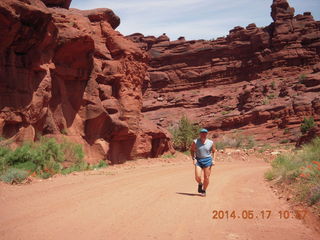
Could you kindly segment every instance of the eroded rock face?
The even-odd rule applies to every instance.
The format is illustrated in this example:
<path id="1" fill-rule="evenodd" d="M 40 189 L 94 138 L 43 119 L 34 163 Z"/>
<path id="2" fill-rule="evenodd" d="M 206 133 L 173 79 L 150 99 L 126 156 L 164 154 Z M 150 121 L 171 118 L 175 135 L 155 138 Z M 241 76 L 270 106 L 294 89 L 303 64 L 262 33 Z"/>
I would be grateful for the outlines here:
<path id="1" fill-rule="evenodd" d="M 59 7 L 69 9 L 70 5 L 72 1 L 73 0 L 42 0 L 40 1 L 44 2 L 47 7 Z"/>
<path id="2" fill-rule="evenodd" d="M 34 140 L 40 135 L 53 136 L 59 138 L 61 136 L 84 145 L 89 161 L 93 162 L 108 158 L 114 163 L 120 163 L 126 160 L 141 157 L 156 157 L 171 149 L 169 134 L 164 130 L 151 124 L 147 127 L 141 114 L 142 102 L 142 87 L 148 79 L 147 74 L 147 55 L 130 41 L 114 30 L 119 24 L 119 18 L 109 9 L 98 9 L 87 11 L 82 11 L 74 9 L 69 10 L 62 8 L 48 8 L 39 0 L 20 1 L 16 0 L 0 1 L 0 24 L 5 27 L 0 30 L 0 134 L 7 139 L 21 142 L 25 140 Z M 67 1 L 42 1 L 48 4 L 53 2 L 60 3 Z M 144 147 L 140 146 L 141 141 L 145 143 Z"/>
<path id="3" fill-rule="evenodd" d="M 286 0 L 274 0 L 271 9 L 271 15 L 274 21 L 267 27 L 259 28 L 254 24 L 250 24 L 245 28 L 238 26 L 232 29 L 227 37 L 220 38 L 210 41 L 201 40 L 195 41 L 186 41 L 183 37 L 173 42 L 163 36 L 158 38 L 137 33 L 126 37 L 138 44 L 140 48 L 146 50 L 151 58 L 149 66 L 150 80 L 150 85 L 144 97 L 143 111 L 145 116 L 161 126 L 168 127 L 175 125 L 182 115 L 187 115 L 194 121 L 216 132 L 225 132 L 234 129 L 243 129 L 262 140 L 276 140 L 290 138 L 298 134 L 298 127 L 304 116 L 313 116 L 319 121 L 318 107 L 316 99 L 319 95 L 319 79 L 320 45 L 320 22 L 313 19 L 312 15 L 308 12 L 294 16 L 294 8 L 290 7 Z"/>

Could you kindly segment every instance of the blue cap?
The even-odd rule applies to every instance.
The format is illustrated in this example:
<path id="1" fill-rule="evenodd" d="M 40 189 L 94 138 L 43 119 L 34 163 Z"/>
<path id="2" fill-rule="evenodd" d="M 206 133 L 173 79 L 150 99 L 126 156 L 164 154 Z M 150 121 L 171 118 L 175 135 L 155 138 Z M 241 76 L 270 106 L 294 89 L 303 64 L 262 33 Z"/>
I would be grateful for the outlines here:
<path id="1" fill-rule="evenodd" d="M 203 129 L 200 130 L 200 133 L 208 133 L 208 130 L 203 128 Z"/>

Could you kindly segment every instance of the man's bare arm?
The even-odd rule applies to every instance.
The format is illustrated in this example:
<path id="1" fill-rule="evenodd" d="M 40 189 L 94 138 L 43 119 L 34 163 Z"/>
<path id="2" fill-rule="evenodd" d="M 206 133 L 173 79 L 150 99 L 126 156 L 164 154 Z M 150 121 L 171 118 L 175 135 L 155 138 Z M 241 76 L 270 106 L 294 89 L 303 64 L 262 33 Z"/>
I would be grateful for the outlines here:
<path id="1" fill-rule="evenodd" d="M 214 144 L 213 143 L 212 150 L 213 158 L 215 161 L 216 157 L 216 153 L 217 151 Z"/>
<path id="2" fill-rule="evenodd" d="M 195 153 L 195 144 L 194 141 L 191 145 L 190 149 L 190 153 L 193 161 L 193 164 L 196 164 Z"/>

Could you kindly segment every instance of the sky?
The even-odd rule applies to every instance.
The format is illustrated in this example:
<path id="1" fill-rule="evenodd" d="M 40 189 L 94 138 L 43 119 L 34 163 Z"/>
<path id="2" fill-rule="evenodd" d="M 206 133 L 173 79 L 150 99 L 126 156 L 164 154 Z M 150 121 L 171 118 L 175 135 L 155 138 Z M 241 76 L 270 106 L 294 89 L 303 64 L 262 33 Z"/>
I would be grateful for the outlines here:
<path id="1" fill-rule="evenodd" d="M 238 26 L 246 27 L 249 23 L 255 23 L 259 27 L 263 27 L 268 25 L 273 21 L 270 15 L 272 0 L 88 0 L 72 0 L 71 8 L 75 8 L 85 10 L 97 8 L 110 8 L 120 17 L 121 21 L 120 26 L 116 29 L 124 35 L 127 35 L 138 32 L 147 35 L 159 36 L 165 33 L 171 40 L 175 40 L 181 36 L 185 36 L 186 40 L 215 39 L 218 37 L 226 36 L 233 27 Z M 290 6 L 295 8 L 295 15 L 310 11 L 316 20 L 320 21 L 320 0 L 288 0 Z"/>

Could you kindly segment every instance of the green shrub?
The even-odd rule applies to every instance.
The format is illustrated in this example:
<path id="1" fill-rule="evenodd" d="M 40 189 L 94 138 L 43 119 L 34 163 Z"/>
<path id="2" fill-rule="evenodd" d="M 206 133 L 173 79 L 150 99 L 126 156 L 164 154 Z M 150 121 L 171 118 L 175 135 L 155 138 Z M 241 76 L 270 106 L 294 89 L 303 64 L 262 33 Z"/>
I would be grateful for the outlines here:
<path id="1" fill-rule="evenodd" d="M 271 180 L 276 178 L 280 182 L 293 185 L 297 195 L 297 200 L 307 202 L 312 205 L 320 201 L 320 137 L 317 137 L 309 144 L 303 146 L 301 150 L 290 154 L 289 153 L 280 155 L 271 163 L 272 169 L 268 171 L 265 175 L 266 179 Z"/>
<path id="2" fill-rule="evenodd" d="M 275 81 L 272 81 L 271 86 L 271 87 L 274 91 L 276 89 L 276 85 Z"/>
<path id="3" fill-rule="evenodd" d="M 289 128 L 285 128 L 283 133 L 285 134 L 289 134 L 290 133 L 290 129 Z"/>
<path id="4" fill-rule="evenodd" d="M 75 171 L 80 171 L 88 169 L 88 164 L 83 161 L 84 153 L 80 144 L 71 143 L 66 141 L 59 143 L 53 138 L 44 138 L 40 138 L 40 141 L 33 143 L 25 143 L 14 150 L 7 149 L 9 148 L 0 147 L 0 173 L 7 172 L 7 169 L 17 169 L 15 170 L 11 170 L 7 173 L 9 177 L 14 173 L 21 173 L 17 170 L 26 171 L 30 173 L 35 172 L 42 178 L 47 178 L 61 171 L 63 167 L 61 162 L 68 161 L 72 163 L 72 169 Z"/>
<path id="5" fill-rule="evenodd" d="M 6 169 L 8 165 L 6 157 L 5 156 L 11 151 L 7 148 L 3 147 L 0 146 L 0 173 L 1 173 Z"/>
<path id="6" fill-rule="evenodd" d="M 256 143 L 253 137 L 242 134 L 240 133 L 242 132 L 235 132 L 234 134 L 230 135 L 226 135 L 219 141 L 215 143 L 216 148 L 217 150 L 221 150 L 227 148 L 242 148 L 249 149 L 253 148 L 256 144 Z"/>
<path id="7" fill-rule="evenodd" d="M 26 161 L 28 162 L 17 163 L 14 165 L 13 166 L 14 168 L 24 170 L 31 172 L 32 172 L 36 171 L 37 167 L 37 166 L 34 162 L 30 161 Z"/>
<path id="8" fill-rule="evenodd" d="M 45 179 L 47 179 L 53 176 L 53 174 L 49 172 L 42 172 L 38 175 L 42 178 Z"/>
<path id="9" fill-rule="evenodd" d="M 313 186 L 310 190 L 309 204 L 311 205 L 315 204 L 320 201 L 320 185 L 315 185 L 317 186 Z"/>
<path id="10" fill-rule="evenodd" d="M 260 153 L 262 153 L 273 148 L 272 147 L 270 144 L 265 144 L 257 151 Z"/>
<path id="11" fill-rule="evenodd" d="M 78 171 L 82 171 L 90 169 L 89 165 L 85 162 L 80 162 L 80 163 L 70 166 L 72 167 L 66 168 L 61 170 L 61 173 L 65 175 L 74 172 Z"/>
<path id="12" fill-rule="evenodd" d="M 191 152 L 190 154 L 190 150 L 189 150 L 182 152 L 182 153 L 188 156 L 190 156 Z"/>
<path id="13" fill-rule="evenodd" d="M 280 144 L 285 144 L 290 142 L 290 140 L 288 139 L 282 139 L 281 141 L 280 139 Z"/>
<path id="14" fill-rule="evenodd" d="M 64 175 L 66 175 L 76 171 L 75 167 L 74 166 L 70 166 L 72 167 L 65 168 L 61 170 L 61 173 Z"/>
<path id="15" fill-rule="evenodd" d="M 224 142 L 218 141 L 220 142 L 215 142 L 215 146 L 217 150 L 221 150 L 225 149 L 226 145 Z"/>
<path id="16" fill-rule="evenodd" d="M 173 146 L 178 150 L 183 151 L 187 151 L 190 147 L 193 140 L 199 135 L 200 128 L 201 127 L 191 122 L 187 117 L 183 116 L 180 120 L 178 125 L 179 126 L 170 130 L 173 136 Z"/>
<path id="17" fill-rule="evenodd" d="M 82 162 L 84 157 L 84 153 L 81 145 L 64 141 L 61 145 L 63 153 L 64 153 L 65 160 L 72 162 L 75 164 L 81 163 Z"/>
<path id="18" fill-rule="evenodd" d="M 60 133 L 64 135 L 68 135 L 68 133 L 67 129 L 64 128 L 60 130 Z"/>
<path id="19" fill-rule="evenodd" d="M 255 147 L 256 143 L 255 139 L 251 136 L 248 136 L 246 139 L 247 142 L 245 143 L 244 148 L 249 149 L 253 149 L 251 148 Z"/>
<path id="20" fill-rule="evenodd" d="M 28 177 L 28 172 L 24 170 L 14 168 L 10 168 L 4 172 L 0 177 L 1 180 L 7 183 L 20 183 Z"/>
<path id="21" fill-rule="evenodd" d="M 220 114 L 225 115 L 226 115 L 232 112 L 231 110 L 227 110 L 229 111 L 224 111 Z"/>
<path id="22" fill-rule="evenodd" d="M 304 119 L 300 127 L 301 132 L 304 134 L 305 134 L 309 131 L 314 127 L 315 127 L 316 123 L 315 125 L 314 118 L 312 117 L 311 116 L 308 120 L 305 116 Z"/>
<path id="23" fill-rule="evenodd" d="M 275 94 L 270 94 L 266 97 L 269 99 L 274 99 L 276 97 Z"/>
<path id="24" fill-rule="evenodd" d="M 309 164 L 313 162 L 314 161 L 320 161 L 320 137 L 315 137 L 317 138 L 313 139 L 311 143 L 303 146 L 301 151 L 297 153 L 298 158 L 302 159 L 304 161 Z"/>
<path id="25" fill-rule="evenodd" d="M 299 77 L 299 81 L 301 82 L 305 80 L 307 77 L 305 74 L 301 74 Z"/>
<path id="26" fill-rule="evenodd" d="M 162 158 L 170 159 L 171 158 L 175 158 L 175 155 L 171 154 L 166 154 L 162 155 Z"/>
<path id="27" fill-rule="evenodd" d="M 99 168 L 103 168 L 108 166 L 107 162 L 103 160 L 100 160 L 100 161 L 97 166 Z"/>
<path id="28" fill-rule="evenodd" d="M 225 105 L 221 107 L 226 111 L 231 111 L 232 109 L 232 107 L 228 105 Z"/>
<path id="29" fill-rule="evenodd" d="M 25 143 L 25 144 L 13 151 L 8 152 L 5 157 L 8 165 L 12 166 L 18 163 L 22 163 L 30 161 L 34 161 L 34 160 L 36 153 L 32 148 L 32 147 L 31 143 Z"/>
<path id="30" fill-rule="evenodd" d="M 90 166 L 89 169 L 93 170 L 91 169 L 97 169 L 104 168 L 108 166 L 107 162 L 103 160 L 100 160 L 98 164 Z"/>
<path id="31" fill-rule="evenodd" d="M 273 168 L 273 173 L 279 177 L 281 181 L 291 181 L 295 180 L 296 176 L 297 178 L 301 172 L 299 168 L 303 166 L 303 163 L 297 160 L 294 156 L 295 155 L 286 154 L 288 155 L 279 155 L 271 164 Z"/>
<path id="32" fill-rule="evenodd" d="M 275 173 L 271 170 L 269 170 L 265 173 L 264 177 L 268 180 L 270 181 L 276 178 L 274 177 L 276 176 Z"/>
<path id="33" fill-rule="evenodd" d="M 266 97 L 263 99 L 262 99 L 261 103 L 262 105 L 266 105 L 270 103 L 269 99 Z"/>

